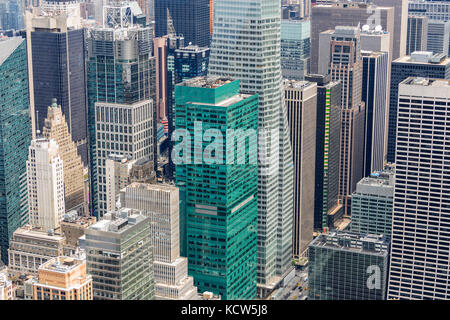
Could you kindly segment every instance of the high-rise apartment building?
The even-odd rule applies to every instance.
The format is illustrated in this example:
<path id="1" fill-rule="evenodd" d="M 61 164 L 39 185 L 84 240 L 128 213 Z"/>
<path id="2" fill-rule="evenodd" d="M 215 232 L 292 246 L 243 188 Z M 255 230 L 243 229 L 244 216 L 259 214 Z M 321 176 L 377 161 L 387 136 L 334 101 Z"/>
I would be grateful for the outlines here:
<path id="1" fill-rule="evenodd" d="M 62 113 L 61 106 L 58 106 L 55 99 L 50 107 L 48 107 L 47 118 L 45 119 L 42 134 L 45 139 L 52 139 L 57 143 L 59 155 L 63 162 L 64 174 L 64 183 L 65 211 L 76 210 L 83 214 L 88 215 L 87 199 L 85 199 L 84 187 L 84 167 L 81 158 L 78 154 L 76 145 L 73 141 L 68 129 L 68 126 Z"/>
<path id="2" fill-rule="evenodd" d="M 309 70 L 310 48 L 310 20 L 290 19 L 283 19 L 281 22 L 281 66 L 283 78 L 291 80 L 303 80 Z"/>
<path id="3" fill-rule="evenodd" d="M 29 157 L 27 163 L 28 208 L 29 210 L 29 221 L 32 226 L 43 228 L 44 231 L 58 229 L 63 218 L 65 212 L 64 191 L 64 176 L 63 161 L 60 156 L 58 144 L 52 139 L 39 138 L 31 141 L 29 149 Z"/>
<path id="4" fill-rule="evenodd" d="M 280 31 L 281 15 L 279 2 L 266 0 L 236 1 L 215 0 L 214 28 L 209 67 L 209 75 L 232 77 L 240 80 L 241 92 L 247 94 L 259 94 L 258 130 L 260 137 L 258 176 L 258 259 L 257 276 L 261 297 L 271 292 L 275 287 L 291 270 L 293 198 L 293 176 L 292 155 L 286 111 L 284 104 L 280 57 Z"/>
<path id="5" fill-rule="evenodd" d="M 363 176 L 368 176 L 371 172 L 382 170 L 384 165 L 386 127 L 387 113 L 388 111 L 386 107 L 388 102 L 389 57 L 388 52 L 379 52 L 361 51 L 362 61 L 362 94 L 361 98 L 365 103 L 366 109 L 364 153 L 364 167 Z"/>
<path id="6" fill-rule="evenodd" d="M 170 33 L 168 29 L 168 17 L 170 16 L 173 21 L 173 26 L 176 31 L 176 35 L 183 35 L 187 44 L 191 44 L 203 47 L 209 47 L 210 43 L 210 0 L 154 0 L 155 14 L 155 37 L 161 37 Z"/>
<path id="7" fill-rule="evenodd" d="M 392 6 L 380 7 L 364 3 L 350 3 L 339 2 L 325 5 L 316 5 L 312 7 L 311 24 L 311 63 L 310 67 L 311 73 L 319 73 L 319 41 L 320 33 L 329 30 L 333 30 L 337 26 L 359 26 L 367 25 L 373 30 L 378 24 L 391 35 L 390 42 L 390 49 L 389 51 L 394 59 L 400 56 L 398 52 L 394 50 L 394 43 L 399 42 L 400 33 L 394 33 L 394 9 Z"/>
<path id="8" fill-rule="evenodd" d="M 154 299 L 154 287 L 153 258 L 151 242 L 150 219 L 141 215 L 139 211 L 123 208 L 119 210 L 107 213 L 104 218 L 86 229 L 85 236 L 85 246 L 87 262 L 87 272 L 92 276 L 93 294 L 94 300 L 149 300 Z"/>
<path id="9" fill-rule="evenodd" d="M 328 215 L 342 209 L 342 205 L 338 203 L 339 195 L 339 173 L 340 151 L 341 119 L 341 97 L 342 91 L 340 81 L 330 81 L 330 75 L 325 76 L 319 75 L 309 75 L 304 78 L 308 81 L 317 83 L 316 132 L 315 180 L 314 209 L 314 229 L 322 230 L 329 226 L 328 219 Z"/>
<path id="10" fill-rule="evenodd" d="M 3 30 L 18 30 L 22 29 L 24 25 L 23 2 L 18 0 L 10 0 L 6 1 L 2 1 L 0 4 L 0 28 Z"/>
<path id="11" fill-rule="evenodd" d="M 443 54 L 436 54 L 434 55 L 430 52 L 415 52 L 408 56 L 402 57 L 392 62 L 391 73 L 390 96 L 389 115 L 387 161 L 391 163 L 395 163 L 395 152 L 396 138 L 397 118 L 398 92 L 399 83 L 410 76 L 426 77 L 433 78 L 450 79 L 450 58 L 448 58 Z"/>
<path id="12" fill-rule="evenodd" d="M 33 8 L 33 12 L 26 12 L 27 38 L 29 38 L 28 54 L 32 65 L 32 73 L 29 77 L 33 87 L 33 95 L 30 102 L 35 109 L 31 116 L 37 130 L 42 130 L 47 115 L 48 107 L 55 97 L 60 105 L 71 135 L 83 162 L 87 165 L 88 158 L 86 80 L 85 65 L 85 32 L 81 24 L 80 9 L 80 3 L 74 1 L 70 2 L 44 1 L 39 8 Z"/>
<path id="13" fill-rule="evenodd" d="M 28 148 L 30 144 L 31 136 L 29 104 L 28 70 L 27 65 L 26 41 L 17 37 L 0 39 L 0 125 L 3 129 L 0 133 L 0 177 L 0 191 L 3 195 L 0 199 L 0 237 L 1 257 L 3 261 L 7 262 L 9 242 L 15 230 L 25 224 L 28 220 L 26 161 L 28 157 Z"/>
<path id="14" fill-rule="evenodd" d="M 92 281 L 92 276 L 86 273 L 86 261 L 83 259 L 79 259 L 68 257 L 57 257 L 46 262 L 39 267 L 38 274 L 38 278 L 33 283 L 33 300 L 93 300 Z"/>
<path id="15" fill-rule="evenodd" d="M 382 234 L 387 237 L 391 237 L 392 225 L 393 198 L 394 188 L 394 173 L 391 168 L 381 171 L 372 173 L 371 175 L 362 179 L 357 185 L 356 190 L 352 195 L 351 212 L 351 231 L 361 234 Z"/>
<path id="16" fill-rule="evenodd" d="M 197 289 L 193 284 L 193 278 L 188 275 L 188 259 L 184 257 L 180 257 L 180 212 L 179 189 L 173 186 L 139 183 L 135 182 L 126 187 L 125 191 L 121 196 L 126 207 L 141 210 L 142 214 L 150 218 L 151 222 L 151 234 L 153 246 L 155 289 L 155 298 L 163 300 L 189 300 L 197 298 Z"/>
<path id="17" fill-rule="evenodd" d="M 90 172 L 92 195 L 92 210 L 94 215 L 98 217 L 106 213 L 106 193 L 105 161 L 110 153 L 126 155 L 133 159 L 151 157 L 154 161 L 156 137 L 153 133 L 156 111 L 154 107 L 155 95 L 155 60 L 152 56 L 152 28 L 133 23 L 133 6 L 127 2 L 109 5 L 104 7 L 105 19 L 103 26 L 91 28 L 88 35 L 88 92 L 90 143 Z M 130 10 L 131 14 L 128 19 L 118 19 L 123 10 Z"/>
<path id="18" fill-rule="evenodd" d="M 428 23 L 428 18 L 425 16 L 416 16 L 410 15 L 408 17 L 407 40 L 406 51 L 406 55 L 410 55 L 412 53 L 416 51 L 423 51 L 427 50 L 427 45 Z"/>
<path id="19" fill-rule="evenodd" d="M 284 85 L 285 101 L 290 131 L 290 138 L 292 145 L 292 149 L 294 168 L 294 205 L 293 228 L 293 256 L 298 259 L 307 248 L 313 237 L 314 225 L 315 171 L 316 126 L 317 100 L 317 84 L 306 81 L 285 80 Z"/>
<path id="20" fill-rule="evenodd" d="M 429 20 L 428 22 L 427 41 L 427 45 L 426 50 L 435 53 L 442 53 L 446 55 L 449 53 L 450 26 L 450 21 Z"/>
<path id="21" fill-rule="evenodd" d="M 450 110 L 450 85 L 448 80 L 410 77 L 400 83 L 398 89 L 398 105 L 395 176 L 392 233 L 392 247 L 388 291 L 388 299 L 450 299 L 448 277 L 450 270 L 448 262 L 450 251 L 448 232 L 450 225 L 450 179 L 448 173 L 450 169 L 450 155 L 447 151 L 450 147 L 448 117 Z"/>
<path id="22" fill-rule="evenodd" d="M 389 253 L 390 241 L 382 235 L 367 235 L 349 232 L 335 231 L 326 234 L 321 234 L 313 240 L 309 247 L 308 292 L 308 299 L 313 300 L 385 300 L 388 273 Z"/>
<path id="23" fill-rule="evenodd" d="M 344 214 L 348 214 L 350 210 L 350 203 L 351 195 L 356 187 L 356 183 L 363 177 L 364 165 L 364 156 L 365 122 L 366 110 L 365 103 L 361 100 L 362 96 L 362 73 L 363 69 L 360 45 L 360 32 L 359 27 L 338 27 L 333 30 L 329 30 L 321 33 L 320 38 L 320 44 L 321 48 L 320 53 L 319 65 L 328 66 L 328 73 L 330 73 L 333 81 L 340 81 L 342 90 L 341 99 L 341 126 L 340 161 L 339 196 L 344 207 Z"/>
<path id="24" fill-rule="evenodd" d="M 180 189 L 180 209 L 181 234 L 185 246 L 182 250 L 188 258 L 188 270 L 200 292 L 208 291 L 221 295 L 223 299 L 256 299 L 257 251 L 257 213 L 258 99 L 257 95 L 240 94 L 239 81 L 226 78 L 216 78 L 210 79 L 199 77 L 183 82 L 175 87 L 175 124 L 176 132 L 186 132 L 193 137 L 194 141 L 187 136 L 182 137 L 184 142 L 178 142 L 180 135 L 175 141 L 176 184 Z M 216 143 L 210 143 L 213 136 Z"/>

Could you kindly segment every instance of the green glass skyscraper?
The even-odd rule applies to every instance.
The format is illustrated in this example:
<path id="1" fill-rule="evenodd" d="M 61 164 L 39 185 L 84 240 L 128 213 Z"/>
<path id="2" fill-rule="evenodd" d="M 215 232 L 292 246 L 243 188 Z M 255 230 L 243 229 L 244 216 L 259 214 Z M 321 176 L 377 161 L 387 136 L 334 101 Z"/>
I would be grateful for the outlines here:
<path id="1" fill-rule="evenodd" d="M 14 231 L 25 224 L 28 218 L 26 174 L 26 161 L 28 157 L 28 149 L 31 138 L 30 120 L 29 113 L 28 75 L 26 47 L 26 43 L 21 37 L 0 39 L 0 243 L 2 260 L 7 264 L 9 242 Z"/>
<path id="2" fill-rule="evenodd" d="M 239 82 L 221 78 L 207 79 L 200 76 L 186 81 L 175 87 L 175 135 L 173 159 L 176 166 L 176 182 L 180 190 L 180 230 L 182 251 L 188 259 L 188 270 L 200 292 L 209 291 L 221 295 L 222 299 L 255 299 L 257 287 L 256 277 L 257 211 L 257 187 L 258 95 L 240 94 Z"/>

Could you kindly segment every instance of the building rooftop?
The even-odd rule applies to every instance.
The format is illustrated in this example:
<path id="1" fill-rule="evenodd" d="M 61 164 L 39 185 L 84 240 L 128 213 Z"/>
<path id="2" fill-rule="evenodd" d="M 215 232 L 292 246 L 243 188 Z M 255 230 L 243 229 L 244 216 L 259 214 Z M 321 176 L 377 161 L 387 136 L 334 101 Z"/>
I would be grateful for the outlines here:
<path id="1" fill-rule="evenodd" d="M 13 37 L 9 38 L 0 38 L 0 65 L 11 55 L 24 40 L 20 37 Z"/>
<path id="2" fill-rule="evenodd" d="M 426 51 L 415 51 L 409 56 L 404 56 L 399 58 L 392 62 L 397 63 L 411 63 L 424 64 L 441 65 L 445 65 L 450 64 L 450 58 L 448 58 L 445 54 L 439 53 L 433 54 L 432 52 Z"/>
<path id="3" fill-rule="evenodd" d="M 386 256 L 389 248 L 389 239 L 380 234 L 362 234 L 345 231 L 332 231 L 328 233 L 320 235 L 311 242 L 310 246 L 317 247 L 325 247 L 333 249 L 345 250 L 362 253 Z"/>
<path id="4" fill-rule="evenodd" d="M 72 224 L 81 226 L 86 227 L 96 222 L 96 218 L 92 216 L 79 216 L 77 212 L 75 210 L 68 212 L 64 215 L 62 222 L 63 223 Z"/>
<path id="5" fill-rule="evenodd" d="M 47 231 L 45 231 L 39 228 L 32 228 L 32 227 L 28 225 L 21 228 L 18 228 L 14 233 L 15 236 L 37 238 L 44 240 L 51 241 L 63 241 L 66 239 L 62 235 Z"/>
<path id="6" fill-rule="evenodd" d="M 448 89 L 450 86 L 450 80 L 442 79 L 432 79 L 420 77 L 409 77 L 402 82 L 402 84 L 406 84 L 419 86 L 430 87 L 441 87 L 444 89 Z"/>
<path id="7" fill-rule="evenodd" d="M 171 185 L 163 184 L 152 184 L 136 182 L 133 182 L 126 187 L 129 188 L 137 188 L 147 190 L 153 190 L 170 192 L 172 191 L 176 191 L 179 189 L 176 187 Z"/>
<path id="8" fill-rule="evenodd" d="M 137 224 L 146 219 L 139 210 L 132 209 L 128 208 L 123 208 L 116 211 L 109 212 L 104 215 L 104 219 L 88 227 L 87 230 L 95 230 L 107 232 L 117 233 L 121 233 L 127 230 L 131 227 Z"/>
<path id="9" fill-rule="evenodd" d="M 196 45 L 189 44 L 188 46 L 182 48 L 176 49 L 176 52 L 196 53 L 207 51 L 210 49 L 207 47 L 200 47 Z"/>
<path id="10" fill-rule="evenodd" d="M 315 86 L 318 85 L 314 82 L 313 82 L 302 80 L 284 80 L 284 85 L 285 89 L 288 88 L 298 89 L 302 89 Z"/>
<path id="11" fill-rule="evenodd" d="M 49 271 L 61 273 L 68 273 L 79 266 L 80 265 L 84 263 L 84 261 L 80 259 L 76 259 L 72 257 L 67 257 L 61 256 L 63 257 L 58 257 L 50 260 L 40 266 L 39 269 L 41 271 Z"/>
<path id="12" fill-rule="evenodd" d="M 186 80 L 180 84 L 178 85 L 189 87 L 211 88 L 216 88 L 232 82 L 237 80 L 231 79 L 233 78 L 217 77 L 197 77 L 190 79 Z"/>

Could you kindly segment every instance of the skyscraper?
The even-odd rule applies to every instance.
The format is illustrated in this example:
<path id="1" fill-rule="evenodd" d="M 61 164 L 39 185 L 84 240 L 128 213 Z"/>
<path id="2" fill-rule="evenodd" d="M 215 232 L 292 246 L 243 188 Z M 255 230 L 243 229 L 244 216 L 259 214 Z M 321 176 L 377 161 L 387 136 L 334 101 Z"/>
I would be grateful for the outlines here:
<path id="1" fill-rule="evenodd" d="M 369 176 L 364 178 L 358 182 L 356 189 L 352 196 L 351 211 L 351 231 L 361 234 L 382 234 L 387 237 L 391 238 L 392 224 L 393 196 L 394 192 L 394 173 L 392 168 L 386 168 L 384 171 L 374 172 Z"/>
<path id="2" fill-rule="evenodd" d="M 309 70 L 310 48 L 310 20 L 305 20 L 283 19 L 281 22 L 281 65 L 283 78 L 291 80 L 303 80 Z"/>
<path id="3" fill-rule="evenodd" d="M 84 188 L 84 168 L 80 156 L 78 155 L 76 145 L 73 141 L 68 129 L 68 126 L 62 113 L 61 106 L 57 105 L 56 100 L 54 100 L 51 106 L 48 107 L 47 117 L 44 122 L 42 134 L 46 139 L 52 139 L 58 144 L 58 152 L 63 162 L 64 172 L 64 187 L 65 207 L 66 211 L 77 210 L 85 215 L 89 215 L 87 199 L 85 199 Z"/>
<path id="4" fill-rule="evenodd" d="M 408 56 L 400 58 L 392 62 L 391 73 L 390 95 L 389 116 L 388 138 L 387 161 L 391 163 L 395 163 L 396 128 L 397 124 L 398 87 L 400 82 L 411 76 L 428 77 L 433 78 L 450 79 L 450 58 L 446 58 L 445 54 L 437 54 L 433 55 L 431 52 L 416 52 Z"/>
<path id="5" fill-rule="evenodd" d="M 223 299 L 255 299 L 257 291 L 256 277 L 257 273 L 257 185 L 258 101 L 257 95 L 240 94 L 239 81 L 226 78 L 218 78 L 208 79 L 199 77 L 183 82 L 175 87 L 175 118 L 176 140 L 174 148 L 176 169 L 176 183 L 180 190 L 180 219 L 185 255 L 188 259 L 188 270 L 200 292 L 208 291 L 221 295 Z M 184 141 L 178 142 L 181 132 L 188 134 L 181 137 Z M 209 143 L 214 136 L 215 142 Z"/>
<path id="6" fill-rule="evenodd" d="M 390 49 L 389 51 L 394 59 L 400 55 L 394 51 L 394 45 L 396 39 L 400 37 L 400 33 L 394 33 L 394 8 L 390 6 L 386 7 L 379 7 L 364 3 L 343 3 L 339 2 L 327 5 L 316 5 L 312 7 L 311 24 L 311 62 L 310 69 L 311 73 L 319 73 L 319 39 L 320 33 L 331 29 L 335 29 L 336 26 L 358 26 L 369 25 L 372 29 L 378 25 L 381 25 L 382 29 L 386 31 L 391 35 L 390 42 Z"/>
<path id="7" fill-rule="evenodd" d="M 115 5 L 105 6 L 105 21 L 102 27 L 90 28 L 88 36 L 88 92 L 90 143 L 90 173 L 92 193 L 92 206 L 93 214 L 98 217 L 105 213 L 106 208 L 105 183 L 105 162 L 109 153 L 129 155 L 133 160 L 151 156 L 154 161 L 155 147 L 153 134 L 154 122 L 156 111 L 154 107 L 155 95 L 155 60 L 152 56 L 152 28 L 133 23 L 133 13 L 136 9 L 126 2 Z M 118 19 L 122 10 L 130 10 L 131 14 L 128 19 L 122 20 Z"/>
<path id="8" fill-rule="evenodd" d="M 33 8 L 33 12 L 26 12 L 27 36 L 31 41 L 28 51 L 32 64 L 32 74 L 29 81 L 33 81 L 33 100 L 34 114 L 30 114 L 38 130 L 42 130 L 47 115 L 48 107 L 55 97 L 60 105 L 71 135 L 83 162 L 87 165 L 88 159 L 86 82 L 85 65 L 85 32 L 81 24 L 80 9 L 80 4 L 76 2 L 65 3 L 67 2 L 49 1 L 42 3 L 40 8 Z"/>
<path id="9" fill-rule="evenodd" d="M 292 143 L 292 148 L 294 168 L 294 205 L 293 228 L 293 254 L 294 258 L 299 258 L 307 248 L 313 237 L 314 224 L 315 172 L 316 124 L 317 84 L 306 81 L 301 81 L 285 80 L 284 85 L 285 101 L 290 131 L 290 139 Z"/>
<path id="10" fill-rule="evenodd" d="M 428 18 L 425 16 L 416 16 L 410 15 L 408 17 L 407 40 L 406 55 L 410 55 L 412 53 L 416 51 L 423 51 L 427 50 L 427 45 L 428 23 Z"/>
<path id="11" fill-rule="evenodd" d="M 259 114 L 258 129 L 260 136 L 258 176 L 258 272 L 257 277 L 261 296 L 267 295 L 291 269 L 293 198 L 293 175 L 292 156 L 286 111 L 284 107 L 280 57 L 280 2 L 265 0 L 237 1 L 215 0 L 214 28 L 209 67 L 209 75 L 224 76 L 240 80 L 242 93 L 251 94 L 257 93 L 259 97 Z"/>
<path id="12" fill-rule="evenodd" d="M 168 29 L 167 19 L 169 15 L 172 19 L 174 28 L 176 31 L 176 35 L 183 35 L 188 45 L 190 43 L 202 47 L 209 47 L 210 43 L 210 0 L 154 0 L 155 14 L 155 37 L 161 37 L 170 33 Z"/>
<path id="13" fill-rule="evenodd" d="M 315 182 L 314 229 L 322 230 L 329 226 L 328 219 L 328 215 L 342 209 L 342 205 L 338 204 L 339 194 L 339 173 L 340 151 L 341 119 L 341 99 L 342 89 L 339 81 L 330 81 L 330 75 L 325 76 L 319 75 L 307 75 L 305 80 L 317 83 L 317 99 L 316 124 L 316 149 Z"/>
<path id="14" fill-rule="evenodd" d="M 193 278 L 188 275 L 188 259 L 184 257 L 180 257 L 180 230 L 179 226 L 180 212 L 179 190 L 175 186 L 140 183 L 135 182 L 127 186 L 124 192 L 121 196 L 126 207 L 141 210 L 143 215 L 149 217 L 151 221 L 151 234 L 154 251 L 155 298 L 163 300 L 189 300 L 197 298 L 197 289 L 193 284 Z"/>
<path id="15" fill-rule="evenodd" d="M 435 53 L 443 53 L 447 55 L 449 51 L 450 27 L 450 21 L 429 20 L 428 23 L 427 41 L 427 45 L 426 50 Z"/>
<path id="16" fill-rule="evenodd" d="M 386 125 L 387 104 L 388 100 L 389 58 L 388 52 L 378 52 L 362 51 L 362 95 L 361 99 L 365 102 L 366 108 L 364 154 L 364 167 L 363 176 L 368 176 L 371 172 L 382 170 L 384 165 Z"/>
<path id="17" fill-rule="evenodd" d="M 26 164 L 31 137 L 30 118 L 29 112 L 28 71 L 27 64 L 26 43 L 22 38 L 12 38 L 0 39 L 0 124 L 2 128 L 0 135 L 0 178 L 0 191 L 3 195 L 0 199 L 0 235 L 1 257 L 3 261 L 7 263 L 9 242 L 15 230 L 25 224 L 28 220 Z"/>
<path id="18" fill-rule="evenodd" d="M 350 204 L 351 194 L 356 187 L 356 183 L 363 177 L 364 159 L 365 116 L 366 112 L 365 103 L 361 100 L 362 92 L 362 63 L 360 43 L 359 27 L 338 27 L 333 30 L 326 31 L 321 33 L 320 38 L 321 42 L 319 66 L 327 66 L 330 74 L 333 81 L 340 81 L 342 85 L 341 106 L 341 127 L 340 174 L 339 183 L 340 189 L 339 196 L 344 206 L 344 213 L 348 214 L 350 210 Z"/>
<path id="19" fill-rule="evenodd" d="M 392 232 L 392 247 L 388 291 L 388 299 L 450 299 L 448 277 L 450 270 L 448 262 L 450 251 L 448 232 L 450 225 L 450 179 L 448 173 L 450 169 L 450 155 L 447 151 L 450 147 L 448 116 L 450 109 L 450 85 L 448 80 L 409 77 L 398 85 L 398 108 L 396 148 L 396 159 Z"/>
<path id="20" fill-rule="evenodd" d="M 387 282 L 390 244 L 388 239 L 380 235 L 368 235 L 349 232 L 336 231 L 325 234 L 321 234 L 313 240 L 309 247 L 308 296 L 309 300 L 385 300 Z"/>
<path id="21" fill-rule="evenodd" d="M 65 213 L 64 192 L 64 182 L 63 161 L 59 154 L 58 144 L 52 139 L 48 140 L 44 138 L 38 138 L 31 141 L 29 152 L 29 157 L 27 163 L 28 206 L 29 210 L 29 221 L 31 225 L 42 228 L 44 231 L 53 230 L 59 227 Z"/>
<path id="22" fill-rule="evenodd" d="M 154 300 L 154 285 L 153 258 L 150 233 L 150 219 L 141 215 L 139 211 L 126 208 L 122 209 L 106 214 L 104 219 L 88 227 L 85 232 L 85 244 L 88 274 L 92 275 L 92 283 L 94 300 Z"/>

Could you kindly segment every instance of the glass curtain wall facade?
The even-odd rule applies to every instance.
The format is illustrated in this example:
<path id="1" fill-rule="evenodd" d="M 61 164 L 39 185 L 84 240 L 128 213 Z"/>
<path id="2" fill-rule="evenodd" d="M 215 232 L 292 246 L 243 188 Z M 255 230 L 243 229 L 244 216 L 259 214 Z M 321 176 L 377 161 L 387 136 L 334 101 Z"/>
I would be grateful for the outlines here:
<path id="1" fill-rule="evenodd" d="M 0 39 L 0 151 L 0 236 L 1 258 L 4 263 L 8 263 L 8 252 L 9 242 L 15 230 L 27 223 L 28 219 L 27 188 L 26 163 L 28 156 L 28 149 L 31 139 L 31 130 L 29 108 L 28 66 L 27 62 L 26 41 L 20 38 Z"/>

